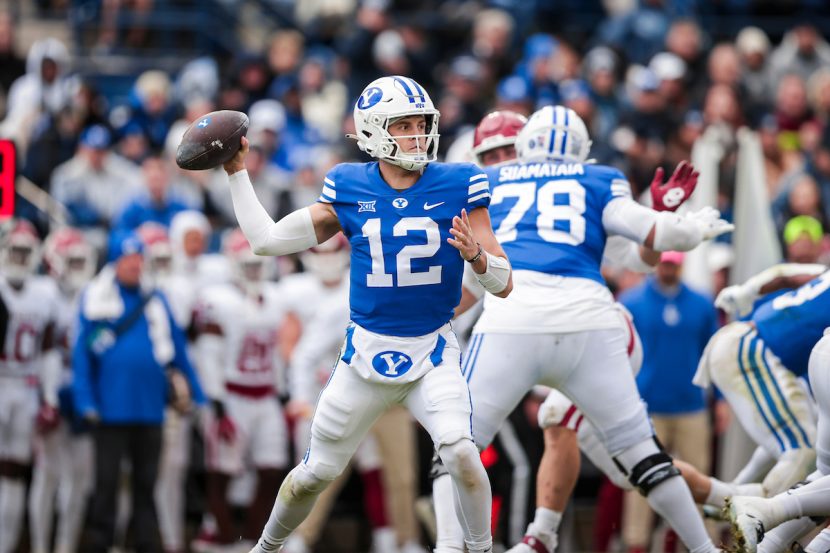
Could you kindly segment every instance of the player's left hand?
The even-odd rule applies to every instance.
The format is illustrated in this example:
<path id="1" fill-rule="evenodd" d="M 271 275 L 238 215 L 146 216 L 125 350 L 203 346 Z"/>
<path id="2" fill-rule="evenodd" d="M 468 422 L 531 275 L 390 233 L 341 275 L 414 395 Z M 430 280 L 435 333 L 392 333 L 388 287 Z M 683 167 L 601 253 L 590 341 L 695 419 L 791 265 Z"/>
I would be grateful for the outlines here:
<path id="1" fill-rule="evenodd" d="M 453 226 L 450 231 L 454 238 L 448 238 L 447 242 L 458 250 L 461 257 L 465 260 L 469 260 L 475 257 L 479 253 L 480 245 L 476 241 L 472 230 L 466 210 L 462 209 L 460 216 L 453 217 Z"/>
<path id="2" fill-rule="evenodd" d="M 661 167 L 657 168 L 650 187 L 653 209 L 657 211 L 675 211 L 689 198 L 696 188 L 699 174 L 690 163 L 684 160 L 680 162 L 667 182 L 663 184 L 664 171 Z"/>
<path id="3" fill-rule="evenodd" d="M 742 285 L 733 285 L 722 289 L 715 300 L 715 306 L 733 317 L 742 317 L 748 314 L 751 310 L 756 299 L 756 295 Z"/>
<path id="4" fill-rule="evenodd" d="M 47 403 L 43 403 L 38 411 L 36 419 L 36 425 L 37 429 L 40 434 L 48 434 L 57 428 L 60 418 L 59 412 L 57 408 Z"/>

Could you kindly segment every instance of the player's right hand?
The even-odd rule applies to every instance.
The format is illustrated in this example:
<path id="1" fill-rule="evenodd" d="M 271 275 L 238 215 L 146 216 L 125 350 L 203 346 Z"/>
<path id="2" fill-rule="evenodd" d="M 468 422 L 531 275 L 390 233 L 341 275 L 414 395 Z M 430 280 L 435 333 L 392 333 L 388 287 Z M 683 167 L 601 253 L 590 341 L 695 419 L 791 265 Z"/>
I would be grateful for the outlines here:
<path id="1" fill-rule="evenodd" d="M 286 404 L 285 409 L 286 413 L 291 419 L 298 420 L 306 420 L 312 417 L 314 408 L 309 402 L 301 400 L 291 400 Z"/>
<path id="2" fill-rule="evenodd" d="M 249 140 L 243 136 L 241 139 L 241 145 L 239 149 L 233 157 L 223 165 L 224 168 L 228 175 L 247 169 L 246 168 L 244 160 L 250 148 Z"/>
<path id="3" fill-rule="evenodd" d="M 725 288 L 719 293 L 715 300 L 715 306 L 733 317 L 739 318 L 749 314 L 752 309 L 755 299 L 755 294 L 748 290 L 742 285 L 733 285 Z"/>
<path id="4" fill-rule="evenodd" d="M 696 224 L 702 233 L 703 240 L 709 240 L 718 236 L 734 230 L 734 225 L 720 218 L 720 212 L 712 207 L 706 206 L 698 211 L 687 214 L 686 218 Z"/>
<path id="5" fill-rule="evenodd" d="M 663 183 L 664 172 L 662 168 L 658 167 L 650 187 L 652 206 L 655 211 L 675 211 L 689 198 L 696 188 L 699 174 L 690 163 L 684 160 L 680 162 L 667 182 Z"/>
<path id="6" fill-rule="evenodd" d="M 36 419 L 36 425 L 37 429 L 40 434 L 47 434 L 56 429 L 60 421 L 60 417 L 58 409 L 54 406 L 44 402 L 39 409 Z"/>

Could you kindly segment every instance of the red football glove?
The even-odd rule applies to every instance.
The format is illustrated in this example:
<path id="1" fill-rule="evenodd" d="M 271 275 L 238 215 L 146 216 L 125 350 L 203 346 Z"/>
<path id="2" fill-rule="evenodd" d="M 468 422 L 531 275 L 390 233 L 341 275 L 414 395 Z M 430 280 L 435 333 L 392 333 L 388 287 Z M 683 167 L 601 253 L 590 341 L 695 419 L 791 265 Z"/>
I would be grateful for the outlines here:
<path id="1" fill-rule="evenodd" d="M 36 421 L 36 425 L 37 431 L 41 434 L 48 434 L 57 428 L 60 420 L 60 415 L 58 409 L 51 405 L 44 403 L 41 406 L 37 414 Z"/>
<path id="2" fill-rule="evenodd" d="M 658 167 L 650 187 L 653 209 L 657 211 L 676 211 L 691 195 L 696 187 L 699 174 L 690 163 L 684 160 L 678 164 L 674 172 L 667 182 L 663 185 L 664 170 Z"/>
<path id="3" fill-rule="evenodd" d="M 229 416 L 225 415 L 216 420 L 216 432 L 220 439 L 225 442 L 231 443 L 235 440 L 236 434 L 236 426 L 232 419 Z"/>

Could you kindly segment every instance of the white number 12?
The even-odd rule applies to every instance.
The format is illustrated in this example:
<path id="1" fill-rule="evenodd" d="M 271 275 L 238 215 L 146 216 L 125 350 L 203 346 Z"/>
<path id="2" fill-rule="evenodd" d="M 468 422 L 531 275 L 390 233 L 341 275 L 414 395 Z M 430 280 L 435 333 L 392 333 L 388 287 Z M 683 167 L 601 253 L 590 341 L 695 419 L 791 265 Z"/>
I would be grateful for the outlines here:
<path id="1" fill-rule="evenodd" d="M 437 253 L 440 247 L 440 233 L 437 223 L 429 217 L 406 217 L 397 222 L 393 228 L 393 236 L 405 236 L 412 231 L 425 231 L 427 240 L 426 244 L 404 246 L 396 257 L 397 287 L 437 284 L 441 282 L 442 267 L 438 265 L 430 266 L 427 271 L 412 272 L 411 265 L 412 260 L 431 257 Z M 363 236 L 368 239 L 372 264 L 372 270 L 367 276 L 367 287 L 393 287 L 393 275 L 385 272 L 385 267 L 381 234 L 381 218 L 373 218 L 367 220 L 362 229 Z"/>

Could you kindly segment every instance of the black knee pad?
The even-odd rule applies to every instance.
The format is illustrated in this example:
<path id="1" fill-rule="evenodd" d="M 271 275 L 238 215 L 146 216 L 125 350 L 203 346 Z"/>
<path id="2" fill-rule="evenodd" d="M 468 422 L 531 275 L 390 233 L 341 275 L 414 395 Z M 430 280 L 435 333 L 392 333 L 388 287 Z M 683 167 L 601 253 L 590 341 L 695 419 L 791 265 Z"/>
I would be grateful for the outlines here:
<path id="1" fill-rule="evenodd" d="M 0 462 L 0 476 L 12 479 L 22 480 L 26 478 L 31 466 L 13 461 L 5 460 Z"/>
<path id="2" fill-rule="evenodd" d="M 671 478 L 676 477 L 681 475 L 680 470 L 673 465 L 672 457 L 664 452 L 661 452 L 650 455 L 635 465 L 631 471 L 629 478 L 630 483 L 639 490 L 644 497 L 648 495 L 650 491 L 663 482 Z"/>
<path id="3" fill-rule="evenodd" d="M 432 458 L 431 467 L 429 473 L 429 477 L 430 481 L 433 481 L 441 476 L 449 474 L 441 458 L 435 450 Z"/>

